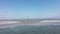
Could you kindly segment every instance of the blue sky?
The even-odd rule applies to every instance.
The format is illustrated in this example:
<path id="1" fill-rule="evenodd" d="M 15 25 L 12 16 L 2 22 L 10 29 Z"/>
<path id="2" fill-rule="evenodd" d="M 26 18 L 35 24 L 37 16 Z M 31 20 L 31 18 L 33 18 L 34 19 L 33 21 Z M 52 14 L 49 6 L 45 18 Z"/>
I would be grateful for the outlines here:
<path id="1" fill-rule="evenodd" d="M 60 0 L 0 0 L 0 19 L 22 19 L 27 18 L 28 15 L 29 17 L 30 18 L 52 18 L 56 17 L 56 18 L 60 16 Z"/>

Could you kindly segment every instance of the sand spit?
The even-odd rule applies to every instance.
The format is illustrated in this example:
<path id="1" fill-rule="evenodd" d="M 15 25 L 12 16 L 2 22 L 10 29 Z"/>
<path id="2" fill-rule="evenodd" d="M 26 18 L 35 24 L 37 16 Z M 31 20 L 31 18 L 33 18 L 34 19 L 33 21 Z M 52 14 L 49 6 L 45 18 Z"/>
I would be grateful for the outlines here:
<path id="1" fill-rule="evenodd" d="M 18 21 L 0 21 L 0 25 L 9 24 L 11 24 L 18 23 Z"/>
<path id="2" fill-rule="evenodd" d="M 12 20 L 8 20 L 10 21 L 0 21 L 0 25 L 11 24 L 15 24 L 26 25 L 48 25 L 51 24 L 49 25 L 54 24 L 60 24 L 60 20 L 14 20 L 16 21 Z"/>
<path id="3" fill-rule="evenodd" d="M 14 21 L 10 20 L 12 21 L 0 21 L 0 28 L 14 28 L 16 26 L 23 26 L 27 25 L 32 26 L 39 26 L 52 25 L 60 25 L 60 20 L 19 20 L 15 21 L 17 20 Z"/>

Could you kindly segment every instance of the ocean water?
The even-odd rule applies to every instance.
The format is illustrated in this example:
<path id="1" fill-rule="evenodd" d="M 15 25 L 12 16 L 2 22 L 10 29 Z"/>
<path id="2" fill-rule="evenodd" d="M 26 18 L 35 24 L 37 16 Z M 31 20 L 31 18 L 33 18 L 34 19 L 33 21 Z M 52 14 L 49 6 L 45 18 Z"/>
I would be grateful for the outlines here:
<path id="1" fill-rule="evenodd" d="M 22 26 L 16 26 L 12 28 L 0 28 L 0 34 L 60 34 L 60 25 L 51 25 L 39 26 L 33 26 L 26 25 Z"/>

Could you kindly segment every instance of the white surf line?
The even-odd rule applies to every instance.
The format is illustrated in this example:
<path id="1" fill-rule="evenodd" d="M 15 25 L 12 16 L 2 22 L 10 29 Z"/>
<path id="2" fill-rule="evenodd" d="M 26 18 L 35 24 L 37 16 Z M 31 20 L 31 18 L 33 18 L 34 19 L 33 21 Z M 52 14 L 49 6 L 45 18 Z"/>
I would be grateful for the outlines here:
<path id="1" fill-rule="evenodd" d="M 9 24 L 18 23 L 18 21 L 0 21 L 0 25 Z"/>

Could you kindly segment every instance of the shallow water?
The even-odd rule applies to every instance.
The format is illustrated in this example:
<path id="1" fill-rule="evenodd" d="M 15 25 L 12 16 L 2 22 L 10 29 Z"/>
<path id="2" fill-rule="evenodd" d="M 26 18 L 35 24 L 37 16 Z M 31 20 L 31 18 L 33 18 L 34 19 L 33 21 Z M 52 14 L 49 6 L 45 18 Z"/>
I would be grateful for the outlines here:
<path id="1" fill-rule="evenodd" d="M 60 25 L 52 25 L 40 26 L 30 26 L 27 25 L 23 26 L 18 26 L 11 28 L 0 28 L 0 34 L 60 34 Z"/>

